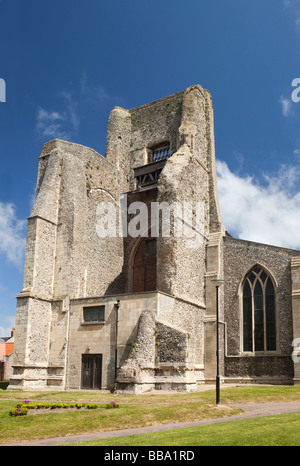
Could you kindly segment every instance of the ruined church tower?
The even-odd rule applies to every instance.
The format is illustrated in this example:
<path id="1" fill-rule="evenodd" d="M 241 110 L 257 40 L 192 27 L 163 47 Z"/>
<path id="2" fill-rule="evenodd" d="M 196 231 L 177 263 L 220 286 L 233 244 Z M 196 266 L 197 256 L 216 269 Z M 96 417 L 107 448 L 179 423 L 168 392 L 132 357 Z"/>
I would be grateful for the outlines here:
<path id="1" fill-rule="evenodd" d="M 131 110 L 115 107 L 109 117 L 105 157 L 87 147 L 56 139 L 45 144 L 39 159 L 39 163 L 35 203 L 29 218 L 23 288 L 18 297 L 15 342 L 14 372 L 10 382 L 10 389 L 76 389 L 80 388 L 111 389 L 134 393 L 155 388 L 195 389 L 197 384 L 213 380 L 215 375 L 215 297 L 211 279 L 222 275 L 222 240 L 224 233 L 217 197 L 213 124 L 213 108 L 210 93 L 197 85 L 178 93 Z M 141 205 L 145 215 L 141 218 Z"/>

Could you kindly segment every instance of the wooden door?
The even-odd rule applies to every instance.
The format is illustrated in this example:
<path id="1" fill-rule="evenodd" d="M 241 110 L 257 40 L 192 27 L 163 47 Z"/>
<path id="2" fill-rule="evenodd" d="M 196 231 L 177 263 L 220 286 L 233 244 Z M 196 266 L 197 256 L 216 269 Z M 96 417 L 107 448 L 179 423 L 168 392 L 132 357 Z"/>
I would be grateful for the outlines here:
<path id="1" fill-rule="evenodd" d="M 133 269 L 133 292 L 153 291 L 156 290 L 156 239 L 150 238 L 145 238 L 140 244 L 136 252 L 134 260 Z"/>
<path id="2" fill-rule="evenodd" d="M 82 388 L 91 389 L 101 389 L 102 362 L 102 355 L 100 354 L 95 355 L 91 354 L 83 354 L 82 357 L 82 385 L 81 383 Z"/>

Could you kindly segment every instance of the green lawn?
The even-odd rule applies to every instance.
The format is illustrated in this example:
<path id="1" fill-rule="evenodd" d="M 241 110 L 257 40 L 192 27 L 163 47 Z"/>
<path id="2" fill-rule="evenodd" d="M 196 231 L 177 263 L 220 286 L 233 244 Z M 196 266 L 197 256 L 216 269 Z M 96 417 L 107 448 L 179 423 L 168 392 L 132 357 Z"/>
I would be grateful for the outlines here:
<path id="1" fill-rule="evenodd" d="M 227 407 L 216 407 L 215 402 L 215 391 L 211 390 L 188 394 L 175 393 L 167 394 L 148 394 L 134 396 L 95 392 L 19 392 L 0 390 L 0 444 L 10 443 L 85 433 L 124 429 L 142 426 L 197 420 L 229 416 L 236 414 L 237 410 Z M 221 404 L 244 402 L 269 402 L 300 401 L 300 386 L 244 386 L 233 388 L 221 388 Z M 17 401 L 23 401 L 26 399 L 32 401 L 52 401 L 89 402 L 108 403 L 113 400 L 120 404 L 120 408 L 107 410 L 103 408 L 89 411 L 59 412 L 52 411 L 48 413 L 31 415 L 20 417 L 9 417 L 8 412 L 16 406 Z M 154 435 L 160 445 L 168 445 L 171 439 L 166 436 L 164 441 L 159 437 L 170 434 L 160 433 Z M 294 429 L 299 432 L 299 417 L 291 415 L 291 420 L 296 419 Z M 277 426 L 277 420 L 273 422 L 274 417 L 266 420 L 266 425 Z M 237 428 L 239 421 L 231 423 L 239 436 L 244 433 Z M 286 435 L 287 427 L 279 422 L 278 427 Z M 183 437 L 176 438 L 180 434 L 176 429 L 174 442 L 181 442 Z M 225 424 L 216 426 L 209 426 L 209 428 L 222 429 Z M 138 441 L 138 436 L 133 440 L 129 438 L 129 442 Z M 188 439 L 186 444 L 191 444 L 192 439 Z M 114 445 L 117 439 L 112 439 Z M 287 436 L 293 438 L 292 433 Z"/>
<path id="2" fill-rule="evenodd" d="M 82 391 L 74 392 L 69 391 L 57 392 L 33 391 L 29 392 L 0 390 L 0 400 L 9 399 L 22 400 L 26 399 L 58 401 L 94 402 L 105 403 L 113 400 L 119 403 L 170 403 L 181 404 L 185 402 L 215 403 L 215 391 L 211 390 L 188 393 L 172 392 L 168 395 L 157 393 L 153 394 L 131 395 L 117 395 L 95 391 L 90 391 L 86 392 Z M 275 386 L 246 385 L 230 388 L 221 387 L 221 404 L 229 403 L 258 402 L 269 402 L 300 401 L 300 385 L 292 386 Z"/>
<path id="3" fill-rule="evenodd" d="M 191 447 L 196 446 L 300 446 L 300 413 L 293 413 L 275 416 L 239 421 L 226 422 L 218 424 L 188 428 L 148 434 L 137 435 L 87 442 L 80 442 L 76 444 L 69 444 L 67 445 L 86 446 L 112 446 L 116 447 L 133 446 L 187 446 Z"/>

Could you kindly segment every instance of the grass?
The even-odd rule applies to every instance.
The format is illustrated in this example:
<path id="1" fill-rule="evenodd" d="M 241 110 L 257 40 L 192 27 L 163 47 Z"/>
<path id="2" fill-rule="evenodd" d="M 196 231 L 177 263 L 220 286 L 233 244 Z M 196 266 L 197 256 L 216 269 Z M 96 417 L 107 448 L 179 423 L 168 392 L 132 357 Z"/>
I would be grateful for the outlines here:
<path id="1" fill-rule="evenodd" d="M 172 392 L 167 395 L 158 392 L 154 394 L 130 395 L 117 395 L 95 391 L 85 391 L 71 392 L 72 391 L 57 392 L 33 391 L 29 392 L 0 390 L 0 400 L 7 399 L 12 399 L 21 401 L 25 399 L 49 401 L 92 402 L 106 403 L 114 400 L 120 403 L 170 403 L 181 404 L 187 402 L 215 403 L 215 390 L 202 391 L 185 394 L 187 393 Z M 221 404 L 233 403 L 262 402 L 273 402 L 300 401 L 300 385 L 290 386 L 262 386 L 258 385 L 254 386 L 247 385 L 230 388 L 221 387 Z"/>
<path id="2" fill-rule="evenodd" d="M 163 432 L 122 437 L 86 442 L 81 442 L 67 445 L 86 446 L 111 446 L 116 447 L 139 446 L 186 446 L 190 447 L 197 446 L 300 446 L 300 413 L 294 413 L 240 421 L 226 422 L 219 424 L 172 430 Z"/>
<path id="3" fill-rule="evenodd" d="M 209 418 L 222 417 L 238 412 L 238 410 L 226 408 L 222 409 L 212 406 L 208 406 L 204 404 L 187 403 L 180 407 L 178 405 L 170 404 L 159 405 L 153 404 L 125 404 L 114 410 L 100 409 L 88 411 L 60 412 L 56 414 L 55 410 L 45 414 L 39 414 L 20 417 L 8 417 L 9 410 L 15 407 L 16 403 L 9 401 L 4 401 L 0 403 L 0 426 L 1 436 L 0 443 L 8 443 L 70 435 L 91 432 L 97 432 L 115 430 L 168 423 Z"/>
<path id="4" fill-rule="evenodd" d="M 238 413 L 236 409 L 225 407 L 215 407 L 215 391 L 211 390 L 188 394 L 175 393 L 167 394 L 147 394 L 134 396 L 124 395 L 116 395 L 100 392 L 19 392 L 0 390 L 0 444 L 4 444 L 85 433 L 107 431 L 161 424 L 183 422 L 228 416 Z M 273 402 L 300 401 L 300 386 L 244 386 L 235 388 L 221 388 L 221 400 L 222 404 L 245 402 Z M 17 402 L 26 400 L 33 401 L 89 402 L 108 403 L 114 400 L 120 405 L 119 409 L 112 410 L 102 409 L 87 411 L 53 412 L 20 417 L 9 417 L 8 412 L 15 407 Z M 161 443 L 160 435 L 166 435 L 166 446 L 171 440 L 166 433 L 155 434 Z M 208 427 L 219 429 L 223 428 L 219 425 Z M 236 430 L 238 420 L 232 423 Z M 134 442 L 138 441 L 138 437 L 134 436 Z M 180 431 L 176 430 L 175 437 Z M 270 424 L 270 417 L 266 422 Z M 181 438 L 174 441 L 181 442 Z M 237 429 L 238 435 L 242 434 Z M 299 433 L 299 423 L 297 427 Z M 116 442 L 115 437 L 112 442 Z"/>

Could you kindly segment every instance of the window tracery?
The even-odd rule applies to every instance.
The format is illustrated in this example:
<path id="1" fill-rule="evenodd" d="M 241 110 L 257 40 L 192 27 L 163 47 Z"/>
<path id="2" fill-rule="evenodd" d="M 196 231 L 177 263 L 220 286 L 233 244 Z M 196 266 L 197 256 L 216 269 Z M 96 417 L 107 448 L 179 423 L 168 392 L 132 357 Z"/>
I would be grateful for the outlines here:
<path id="1" fill-rule="evenodd" d="M 255 266 L 245 278 L 243 286 L 243 352 L 276 351 L 276 326 L 275 303 L 275 288 L 271 278 L 261 266 Z"/>

